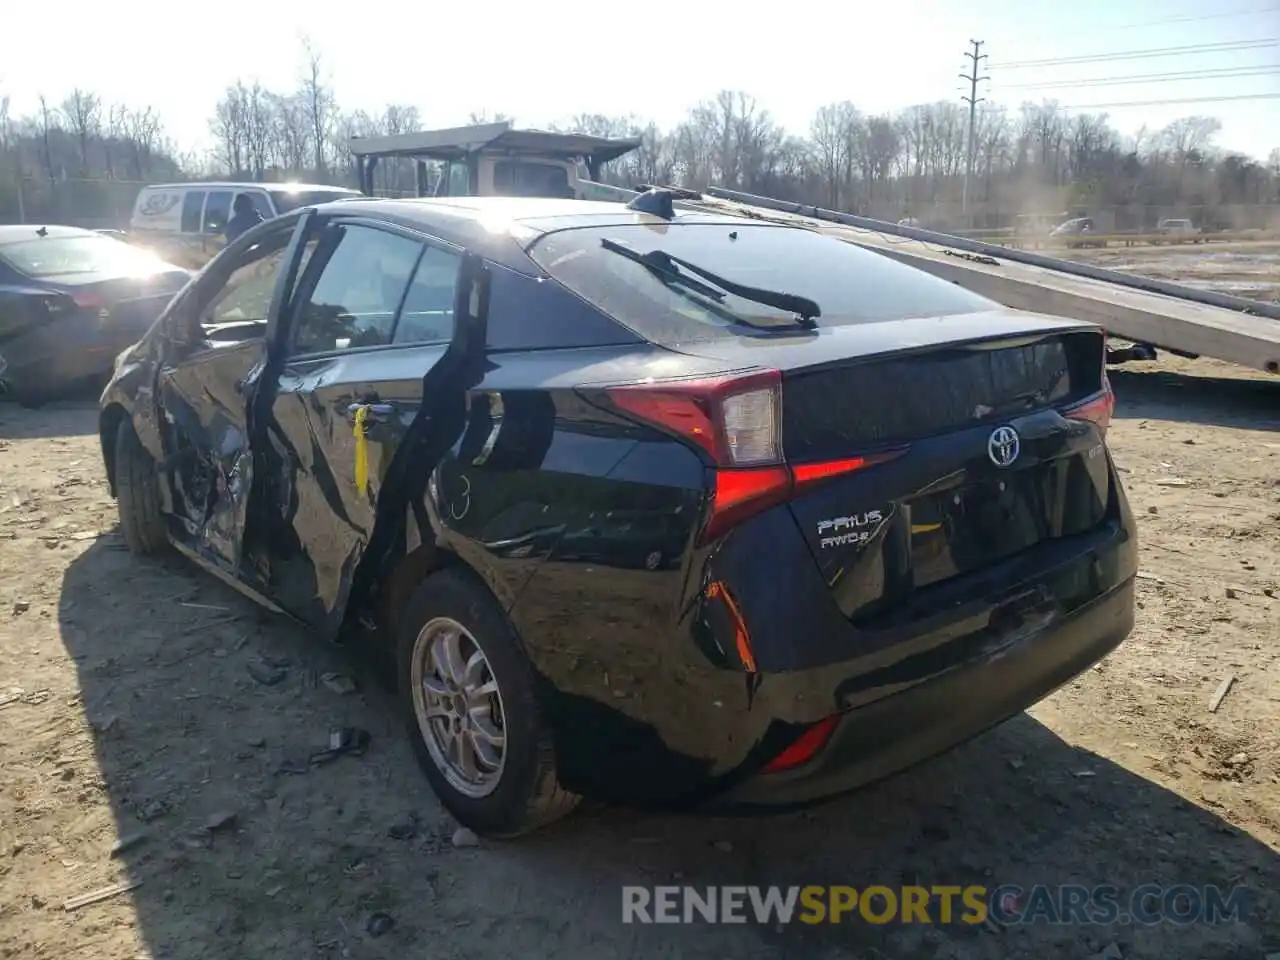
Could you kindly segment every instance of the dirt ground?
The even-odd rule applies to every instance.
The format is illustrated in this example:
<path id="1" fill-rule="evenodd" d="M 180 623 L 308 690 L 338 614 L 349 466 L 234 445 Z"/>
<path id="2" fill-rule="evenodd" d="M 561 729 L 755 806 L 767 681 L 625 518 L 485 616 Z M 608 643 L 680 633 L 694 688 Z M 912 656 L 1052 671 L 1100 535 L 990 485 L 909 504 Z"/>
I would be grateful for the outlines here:
<path id="1" fill-rule="evenodd" d="M 643 816 L 616 810 L 589 810 L 522 842 L 455 848 L 452 823 L 424 784 L 382 693 L 357 665 L 177 560 L 138 563 L 123 549 L 102 472 L 92 403 L 66 403 L 34 413 L 0 404 L 0 957 L 187 958 L 703 958 L 1087 958 L 1092 956 L 1256 960 L 1280 951 L 1280 386 L 1215 362 L 1168 359 L 1113 374 L 1120 405 L 1110 439 L 1141 526 L 1138 628 L 1118 652 L 1034 709 L 951 754 L 877 787 L 807 812 L 754 820 Z M 1245 921 L 1221 925 L 945 927 L 911 926 L 623 926 L 620 886 L 671 883 L 1034 884 L 1242 884 L 1254 892 Z M 369 752 L 308 770 L 295 762 L 345 724 L 371 732 Z M 140 887 L 68 913 L 64 900 L 127 879 Z M 333 690 L 329 672 L 355 678 L 355 692 Z M 1235 680 L 1215 713 L 1208 702 L 1228 675 Z M 386 932 L 368 924 L 380 912 L 395 922 Z"/>
<path id="2" fill-rule="evenodd" d="M 1186 284 L 1215 292 L 1265 301 L 1280 301 L 1280 244 L 1264 242 L 1238 242 L 1218 244 L 1198 245 L 1193 244 L 1075 249 L 1057 254 L 1079 262 L 1094 264 L 1108 269 Z"/>

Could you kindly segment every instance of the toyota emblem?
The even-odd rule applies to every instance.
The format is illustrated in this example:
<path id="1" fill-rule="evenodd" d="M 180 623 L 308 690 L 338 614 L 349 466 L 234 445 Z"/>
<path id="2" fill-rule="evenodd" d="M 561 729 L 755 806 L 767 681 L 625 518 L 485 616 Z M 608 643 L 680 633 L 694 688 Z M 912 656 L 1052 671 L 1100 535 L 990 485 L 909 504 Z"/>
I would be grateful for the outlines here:
<path id="1" fill-rule="evenodd" d="M 1020 440 L 1018 434 L 1011 426 L 1001 426 L 994 430 L 988 439 L 988 453 L 991 460 L 997 467 L 1006 468 L 1011 466 L 1019 456 L 1020 448 Z"/>

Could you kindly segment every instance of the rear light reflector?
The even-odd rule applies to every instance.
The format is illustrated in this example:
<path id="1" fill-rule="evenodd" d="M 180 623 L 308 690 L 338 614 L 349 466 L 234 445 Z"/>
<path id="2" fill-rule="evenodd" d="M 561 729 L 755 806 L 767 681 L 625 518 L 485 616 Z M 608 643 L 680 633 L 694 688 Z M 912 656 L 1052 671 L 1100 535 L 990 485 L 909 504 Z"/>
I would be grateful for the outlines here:
<path id="1" fill-rule="evenodd" d="M 1114 395 L 1107 382 L 1101 394 L 1063 412 L 1067 418 L 1092 422 L 1098 426 L 1101 432 L 1105 433 L 1113 416 L 1115 399 Z"/>
<path id="2" fill-rule="evenodd" d="M 76 291 L 71 294 L 72 299 L 78 308 L 85 309 L 101 309 L 107 305 L 105 298 L 100 294 L 90 292 Z"/>
<path id="3" fill-rule="evenodd" d="M 861 457 L 842 459 L 794 465 L 791 469 L 797 488 L 833 477 L 855 471 L 869 465 L 869 458 Z M 872 458 L 878 463 L 881 459 Z"/>
<path id="4" fill-rule="evenodd" d="M 822 748 L 826 746 L 834 732 L 839 720 L 839 715 L 833 715 L 819 721 L 804 732 L 785 750 L 764 767 L 762 772 L 766 774 L 778 773 L 798 767 L 812 760 Z"/>
<path id="5" fill-rule="evenodd" d="M 746 518 L 785 501 L 791 497 L 794 489 L 791 471 L 784 465 L 751 469 L 725 469 L 716 471 L 711 513 L 700 537 L 700 542 L 711 542 L 723 535 Z"/>
<path id="6" fill-rule="evenodd" d="M 775 369 L 719 377 L 639 383 L 607 389 L 607 396 L 620 411 L 698 445 L 710 458 L 714 466 L 712 508 L 699 540 L 703 544 L 714 541 L 748 517 L 790 499 L 797 492 L 809 486 L 892 458 L 904 452 L 903 448 L 868 456 L 792 465 L 784 463 L 781 430 L 781 373 Z"/>

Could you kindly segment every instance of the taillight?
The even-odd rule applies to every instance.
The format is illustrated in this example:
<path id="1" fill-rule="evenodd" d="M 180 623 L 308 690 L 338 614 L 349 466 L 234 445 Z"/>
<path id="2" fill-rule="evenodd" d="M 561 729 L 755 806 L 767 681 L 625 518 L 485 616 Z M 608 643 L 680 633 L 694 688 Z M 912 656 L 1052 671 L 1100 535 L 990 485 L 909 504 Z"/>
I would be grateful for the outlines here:
<path id="1" fill-rule="evenodd" d="M 763 768 L 762 773 L 779 773 L 802 765 L 813 759 L 822 748 L 828 743 L 838 724 L 839 716 L 833 715 L 820 720 L 806 730 L 786 749 Z"/>
<path id="2" fill-rule="evenodd" d="M 75 291 L 71 293 L 71 297 L 78 308 L 85 309 L 101 309 L 107 306 L 107 301 L 102 295 L 97 293 L 84 291 Z"/>
<path id="3" fill-rule="evenodd" d="M 608 395 L 617 407 L 650 423 L 661 426 L 697 444 L 708 453 L 717 466 L 738 467 L 781 463 L 781 375 L 776 369 L 740 375 L 643 383 L 608 389 Z"/>
<path id="4" fill-rule="evenodd" d="M 1105 434 L 1112 418 L 1114 410 L 1115 398 L 1108 381 L 1104 380 L 1104 387 L 1102 392 L 1096 396 L 1062 412 L 1067 418 L 1088 421 L 1096 424 L 1101 432 Z"/>
<path id="5" fill-rule="evenodd" d="M 792 465 L 783 462 L 781 419 L 781 374 L 776 369 L 716 377 L 639 383 L 606 390 L 613 404 L 620 410 L 698 445 L 710 458 L 714 466 L 714 486 L 710 513 L 698 542 L 712 542 L 748 517 L 790 499 L 800 488 L 889 459 L 903 451 L 896 450 L 869 456 Z"/>

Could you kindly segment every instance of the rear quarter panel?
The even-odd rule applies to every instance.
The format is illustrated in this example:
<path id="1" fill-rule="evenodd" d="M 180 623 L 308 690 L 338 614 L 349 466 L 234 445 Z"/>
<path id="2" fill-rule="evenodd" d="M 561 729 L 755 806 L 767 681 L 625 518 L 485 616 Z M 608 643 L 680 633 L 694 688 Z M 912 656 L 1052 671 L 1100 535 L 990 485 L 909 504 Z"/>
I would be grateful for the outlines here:
<path id="1" fill-rule="evenodd" d="M 535 568 L 554 555 L 566 533 L 587 553 L 602 550 L 609 535 L 592 519 L 609 520 L 604 514 L 627 509 L 625 488 L 617 486 L 616 471 L 653 432 L 638 427 L 585 400 L 579 390 L 586 384 L 630 381 L 651 374 L 673 355 L 646 345 L 490 354 L 483 378 L 469 393 L 467 423 L 459 440 L 432 473 L 424 501 L 436 531 L 424 531 L 423 540 L 438 535 L 443 545 L 480 572 L 505 608 L 510 610 Z M 696 456 L 677 444 L 682 465 L 700 464 Z M 701 472 L 685 472 L 678 482 L 701 484 Z M 661 455 L 655 455 L 654 469 L 660 469 Z"/>

